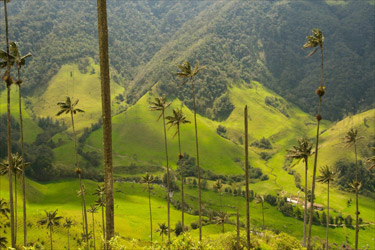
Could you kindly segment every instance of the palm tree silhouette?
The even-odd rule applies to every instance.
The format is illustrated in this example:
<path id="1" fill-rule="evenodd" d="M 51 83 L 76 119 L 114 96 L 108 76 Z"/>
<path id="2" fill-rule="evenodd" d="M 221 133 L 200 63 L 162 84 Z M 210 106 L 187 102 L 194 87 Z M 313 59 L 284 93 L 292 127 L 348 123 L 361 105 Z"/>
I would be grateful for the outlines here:
<path id="1" fill-rule="evenodd" d="M 2 248 L 6 249 L 7 247 L 7 242 L 8 244 L 6 237 L 0 237 L 0 250 Z"/>
<path id="2" fill-rule="evenodd" d="M 165 224 L 166 223 L 159 224 L 161 223 L 158 223 L 159 227 L 160 228 L 156 230 L 156 232 L 160 232 L 160 236 L 162 237 L 162 241 L 164 241 L 163 238 L 164 235 L 168 235 L 166 234 L 169 233 L 170 230 L 169 229 Z"/>
<path id="3" fill-rule="evenodd" d="M 64 218 L 61 216 L 57 216 L 57 212 L 58 210 L 53 211 L 49 211 L 49 212 L 45 210 L 46 216 L 42 219 L 37 222 L 41 225 L 46 225 L 48 230 L 50 230 L 50 240 L 51 250 L 53 250 L 53 228 L 60 225 L 60 220 Z"/>
<path id="4" fill-rule="evenodd" d="M 98 207 L 94 205 L 91 205 L 90 209 L 88 209 L 88 212 L 92 214 L 92 221 L 93 225 L 92 223 L 93 231 L 92 230 L 93 234 L 93 238 L 94 246 L 94 250 L 96 250 L 96 246 L 95 233 L 95 219 L 94 214 L 97 213 L 98 213 Z"/>
<path id="5" fill-rule="evenodd" d="M 155 100 L 150 107 L 149 106 L 150 111 L 161 111 L 161 112 L 157 120 L 158 121 L 162 116 L 163 120 L 164 136 L 164 141 L 166 158 L 167 178 L 167 187 L 168 193 L 167 197 L 168 211 L 168 228 L 170 228 L 170 173 L 169 168 L 168 151 L 167 140 L 166 131 L 165 114 L 165 110 L 170 106 L 171 102 L 166 102 L 166 99 L 165 94 L 164 96 L 155 98 Z M 168 230 L 168 240 L 170 243 L 170 230 Z"/>
<path id="6" fill-rule="evenodd" d="M 149 196 L 149 202 L 150 220 L 150 229 L 151 235 L 150 233 L 151 241 L 151 246 L 153 241 L 152 236 L 152 217 L 151 200 L 151 193 L 150 188 L 151 190 L 151 185 L 154 181 L 154 176 L 147 173 L 146 174 L 145 176 L 142 176 L 141 183 L 143 183 L 147 185 L 148 192 Z"/>
<path id="7" fill-rule="evenodd" d="M 354 190 L 356 193 L 356 221 L 355 242 L 355 249 L 357 250 L 358 248 L 358 244 L 359 224 L 359 216 L 358 205 L 359 207 L 358 200 L 358 193 L 360 188 L 356 188 L 360 185 L 356 185 L 359 183 L 358 178 L 358 171 L 357 150 L 357 144 L 358 140 L 362 139 L 363 137 L 358 136 L 358 132 L 357 129 L 351 128 L 347 133 L 347 134 L 344 138 L 343 144 L 344 143 L 345 143 L 347 148 L 354 146 L 355 158 L 356 171 L 356 175 L 355 182 L 353 182 L 353 185 L 355 185 L 355 189 Z"/>
<path id="8" fill-rule="evenodd" d="M 191 122 L 187 120 L 185 115 L 182 111 L 182 109 L 176 108 L 177 109 L 173 109 L 173 116 L 167 116 L 166 119 L 167 119 L 170 126 L 169 128 L 176 126 L 176 132 L 174 136 L 178 135 L 179 151 L 179 156 L 178 154 L 181 179 L 181 200 L 182 220 L 182 230 L 184 231 L 185 228 L 184 225 L 184 177 L 182 163 L 183 155 L 181 149 L 180 129 L 180 125 L 189 123 Z"/>
<path id="9" fill-rule="evenodd" d="M 76 108 L 77 104 L 78 104 L 79 100 L 74 101 L 68 96 L 67 96 L 65 101 L 58 102 L 57 105 L 59 105 L 60 109 L 60 111 L 55 116 L 59 116 L 65 113 L 66 114 L 70 114 L 71 118 L 73 132 L 75 147 L 76 169 L 75 171 L 79 178 L 81 195 L 82 199 L 83 211 L 83 223 L 84 227 L 85 227 L 84 231 L 88 236 L 87 221 L 87 215 L 86 208 L 85 197 L 84 193 L 82 189 L 82 179 L 81 177 L 82 171 L 79 167 L 78 153 L 77 148 L 77 141 L 75 128 L 74 123 L 74 116 L 75 114 L 85 112 L 81 109 Z M 86 243 L 88 243 L 88 239 L 86 236 Z"/>
<path id="10" fill-rule="evenodd" d="M 370 165 L 371 166 L 367 169 L 370 170 L 374 168 L 375 168 L 375 156 L 372 156 L 366 159 L 366 163 Z M 371 150 L 374 151 L 375 154 L 375 147 L 372 147 Z"/>
<path id="11" fill-rule="evenodd" d="M 204 66 L 200 66 L 199 61 L 198 61 L 193 69 L 190 64 L 187 60 L 186 62 L 181 65 L 177 65 L 178 67 L 181 71 L 180 72 L 176 72 L 175 75 L 183 79 L 183 83 L 180 85 L 182 86 L 186 84 L 186 83 L 190 81 L 192 88 L 192 92 L 194 112 L 195 135 L 196 147 L 197 164 L 198 178 L 198 192 L 199 214 L 199 239 L 201 242 L 202 238 L 202 217 L 201 219 L 202 214 L 201 193 L 201 184 L 200 167 L 199 158 L 198 133 L 196 115 L 196 98 L 194 88 L 194 82 L 195 78 L 200 71 L 205 68 Z"/>
<path id="12" fill-rule="evenodd" d="M 75 225 L 71 219 L 70 218 L 66 218 L 65 221 L 64 225 L 62 226 L 65 228 L 67 228 L 68 232 L 68 250 L 70 249 L 70 228 Z"/>
<path id="13" fill-rule="evenodd" d="M 299 160 L 303 160 L 305 164 L 305 180 L 304 191 L 305 195 L 304 204 L 304 227 L 303 246 L 306 246 L 306 236 L 307 214 L 307 189 L 308 191 L 307 185 L 308 163 L 308 158 L 312 153 L 312 143 L 306 138 L 299 138 L 297 142 L 297 146 L 293 146 L 291 149 L 287 150 L 287 158 L 290 158 Z"/>
<path id="14" fill-rule="evenodd" d="M 326 249 L 328 249 L 329 248 L 328 243 L 328 239 L 329 221 L 329 191 L 330 183 L 335 179 L 337 172 L 333 170 L 327 166 L 323 166 L 325 167 L 321 167 L 320 172 L 320 176 L 317 177 L 317 181 L 321 183 L 327 184 L 327 216 L 326 235 Z"/>
<path id="15" fill-rule="evenodd" d="M 316 48 L 309 53 L 307 57 L 309 57 L 316 53 L 316 51 L 319 49 L 314 47 L 319 46 L 321 53 L 321 70 L 320 85 L 316 91 L 317 96 L 318 94 L 319 100 L 318 109 L 318 113 L 316 117 L 317 123 L 316 144 L 315 151 L 315 155 L 313 172 L 312 189 L 312 197 L 315 197 L 315 185 L 318 154 L 319 137 L 320 133 L 319 131 L 320 127 L 320 122 L 322 118 L 321 113 L 322 96 L 324 96 L 325 92 L 325 86 L 323 86 L 323 77 L 324 63 L 323 65 L 324 60 L 323 47 L 324 38 L 323 34 L 320 29 L 316 28 L 312 30 L 312 36 L 307 36 L 307 40 L 303 46 L 302 49 L 310 48 Z M 314 203 L 314 199 L 312 199 L 310 209 L 309 221 L 308 238 L 307 250 L 311 250 L 311 230 L 313 213 Z"/>
<path id="16" fill-rule="evenodd" d="M 256 195 L 254 200 L 255 204 L 261 204 L 262 208 L 262 212 L 263 220 L 262 229 L 266 228 L 265 227 L 264 220 L 264 196 L 259 194 L 257 195 Z"/>
<path id="17" fill-rule="evenodd" d="M 224 233 L 224 225 L 226 221 L 227 221 L 229 217 L 228 214 L 222 211 L 219 211 L 217 215 L 217 216 L 214 217 L 214 220 L 216 224 L 221 225 L 222 225 L 222 233 Z"/>
<path id="18" fill-rule="evenodd" d="M 95 201 L 95 206 L 100 207 L 102 211 L 102 223 L 103 239 L 105 239 L 105 220 L 104 213 L 105 201 L 104 197 L 105 193 L 105 186 L 103 185 L 98 185 L 93 194 L 98 197 L 98 200 Z"/>

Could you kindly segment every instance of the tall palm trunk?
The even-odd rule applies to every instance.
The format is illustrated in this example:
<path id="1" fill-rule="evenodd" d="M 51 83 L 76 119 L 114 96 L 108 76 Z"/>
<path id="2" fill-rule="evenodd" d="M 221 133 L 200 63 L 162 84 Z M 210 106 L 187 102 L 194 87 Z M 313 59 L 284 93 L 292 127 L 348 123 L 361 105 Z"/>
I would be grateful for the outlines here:
<path id="1" fill-rule="evenodd" d="M 92 213 L 92 217 L 93 229 L 93 236 L 94 246 L 94 250 L 96 250 L 96 246 L 95 231 L 95 224 L 94 213 Z"/>
<path id="2" fill-rule="evenodd" d="M 109 240 L 114 236 L 114 205 L 113 182 L 112 144 L 112 132 L 111 109 L 110 83 L 109 66 L 108 43 L 108 30 L 107 21 L 106 0 L 97 0 L 98 22 L 99 53 L 100 57 L 100 68 L 101 86 L 102 108 L 103 132 L 103 141 L 105 173 L 106 208 L 106 239 Z"/>
<path id="3" fill-rule="evenodd" d="M 164 108 L 162 112 L 163 119 L 164 137 L 165 150 L 166 158 L 167 176 L 167 188 L 168 192 L 167 196 L 168 216 L 168 242 L 170 242 L 170 203 L 170 176 L 169 165 L 168 154 L 167 137 L 166 132 L 165 117 L 165 113 Z"/>
<path id="4" fill-rule="evenodd" d="M 311 248 L 311 231 L 313 214 L 314 206 L 315 185 L 316 179 L 316 173 L 318 156 L 319 136 L 320 123 L 321 117 L 321 111 L 322 97 L 323 96 L 319 95 L 319 102 L 317 119 L 317 123 L 316 144 L 315 151 L 314 166 L 313 170 L 312 191 L 312 196 L 310 208 L 309 220 L 308 237 L 308 242 L 307 249 L 310 250 Z M 321 43 L 320 47 L 321 53 L 321 76 L 320 87 L 323 88 L 323 46 Z"/>
<path id="5" fill-rule="evenodd" d="M 262 229 L 266 228 L 265 227 L 264 218 L 264 202 L 261 203 L 262 207 L 262 211 L 263 221 Z"/>
<path id="6" fill-rule="evenodd" d="M 198 181 L 198 193 L 199 213 L 199 240 L 202 241 L 202 217 L 201 219 L 202 213 L 201 194 L 201 177 L 200 170 L 199 155 L 198 136 L 197 126 L 196 113 L 196 100 L 194 88 L 194 81 L 191 77 L 192 89 L 193 100 L 194 114 L 195 133 L 196 151 L 197 161 Z"/>
<path id="7" fill-rule="evenodd" d="M 152 226 L 152 212 L 151 208 L 152 210 L 151 205 L 151 196 L 149 183 L 148 182 L 148 187 L 149 199 L 149 203 L 150 219 L 150 228 L 151 236 L 150 234 L 151 240 L 151 247 L 152 245 L 153 240 L 152 233 L 153 231 Z"/>
<path id="8" fill-rule="evenodd" d="M 226 232 L 224 230 L 224 220 L 222 223 L 222 233 Z"/>
<path id="9" fill-rule="evenodd" d="M 15 230 L 14 232 L 15 244 L 17 244 L 17 234 L 18 225 L 17 206 L 17 199 L 18 201 L 17 194 L 17 174 L 15 170 L 14 177 L 14 205 L 15 221 Z"/>
<path id="10" fill-rule="evenodd" d="M 249 193 L 249 183 L 248 164 L 249 166 L 248 159 L 248 113 L 247 106 L 246 104 L 244 111 L 244 126 L 245 132 L 244 130 L 245 144 L 245 168 L 246 188 L 246 226 L 247 244 L 247 248 L 250 249 L 250 220 Z"/>
<path id="11" fill-rule="evenodd" d="M 68 250 L 70 250 L 70 228 L 68 228 Z"/>
<path id="12" fill-rule="evenodd" d="M 103 235 L 103 239 L 107 239 L 105 237 L 105 223 L 104 210 L 104 206 L 102 206 L 102 227 Z M 103 201 L 103 197 L 102 195 L 102 199 Z"/>
<path id="13" fill-rule="evenodd" d="M 9 171 L 8 169 L 9 185 L 9 195 L 10 211 L 11 233 L 11 245 L 14 249 L 15 247 L 15 229 L 14 212 L 13 195 L 12 172 L 12 151 L 11 136 L 10 105 L 10 87 L 11 85 L 6 82 L 7 86 L 7 136 L 8 136 L 7 140 Z M 10 73 L 9 50 L 9 46 L 8 29 L 7 6 L 7 1 L 5 0 L 4 3 L 5 27 L 6 25 L 6 36 L 7 58 L 7 71 L 6 76 L 9 78 L 6 80 L 10 81 Z"/>
<path id="14" fill-rule="evenodd" d="M 306 235 L 307 217 L 307 184 L 308 166 L 308 159 L 306 158 L 304 158 L 305 164 L 305 184 L 304 191 L 305 195 L 304 204 L 304 224 L 303 241 L 303 246 L 306 247 Z"/>
<path id="15" fill-rule="evenodd" d="M 239 204 L 237 204 L 237 209 L 236 218 L 237 216 L 236 220 L 237 218 L 236 222 L 237 232 L 236 245 L 236 249 L 239 250 L 240 248 L 240 228 L 239 213 Z"/>
<path id="16" fill-rule="evenodd" d="M 82 199 L 83 209 L 83 223 L 85 226 L 86 239 L 86 243 L 88 243 L 88 232 L 87 213 L 85 200 L 85 196 L 83 188 L 82 183 L 81 173 L 79 173 L 80 190 Z M 78 154 L 77 147 L 77 142 L 75 129 L 74 122 L 73 112 L 72 111 L 70 112 L 71 116 L 72 124 L 74 139 L 75 146 L 75 150 L 76 166 L 78 170 L 79 168 Z"/>
<path id="17" fill-rule="evenodd" d="M 358 248 L 358 243 L 359 225 L 359 201 L 358 197 L 359 187 L 358 189 L 359 185 L 355 190 L 356 190 L 356 222 L 355 239 L 355 249 L 357 250 Z M 358 168 L 357 155 L 356 140 L 354 143 L 355 154 L 356 168 L 356 179 L 357 185 L 358 185 Z"/>
<path id="18" fill-rule="evenodd" d="M 53 250 L 53 238 L 52 233 L 53 235 L 53 229 L 51 225 L 50 230 L 50 242 L 51 250 Z"/>
<path id="19" fill-rule="evenodd" d="M 24 246 L 27 246 L 27 232 L 26 217 L 27 219 L 26 212 L 26 181 L 25 174 L 24 153 L 24 137 L 23 124 L 22 109 L 21 88 L 20 71 L 20 67 L 17 67 L 17 71 L 18 79 L 17 79 L 19 90 L 19 108 L 20 120 L 21 146 L 22 166 L 22 180 L 23 208 L 23 219 L 24 239 Z"/>
<path id="20" fill-rule="evenodd" d="M 327 220 L 326 224 L 327 222 L 326 227 L 326 249 L 328 250 L 329 248 L 328 244 L 329 230 L 329 189 L 330 185 L 329 187 L 330 182 L 328 180 L 327 186 L 328 184 L 327 199 L 327 217 L 326 222 Z"/>
<path id="21" fill-rule="evenodd" d="M 182 153 L 181 149 L 180 132 L 180 128 L 178 123 L 177 128 L 178 135 L 179 149 L 179 163 L 181 179 L 181 202 L 182 220 L 182 231 L 184 232 L 184 196 L 184 179 L 182 163 Z"/>

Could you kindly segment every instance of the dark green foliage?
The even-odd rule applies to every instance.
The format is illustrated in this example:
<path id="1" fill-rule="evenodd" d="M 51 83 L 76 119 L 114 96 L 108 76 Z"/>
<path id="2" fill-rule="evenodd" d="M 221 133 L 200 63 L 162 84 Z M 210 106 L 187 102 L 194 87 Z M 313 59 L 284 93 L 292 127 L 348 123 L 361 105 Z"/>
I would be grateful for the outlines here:
<path id="1" fill-rule="evenodd" d="M 352 222 L 353 220 L 351 216 L 349 214 L 345 219 L 345 225 L 348 227 L 352 227 Z"/>
<path id="2" fill-rule="evenodd" d="M 225 138 L 226 138 L 226 131 L 227 133 L 226 127 L 219 125 L 217 129 L 216 130 L 217 134 Z"/>
<path id="3" fill-rule="evenodd" d="M 251 146 L 253 146 L 264 149 L 272 149 L 272 145 L 270 141 L 264 137 L 261 137 L 263 138 L 258 141 L 259 140 L 257 140 L 252 143 L 251 142 Z"/>
<path id="4" fill-rule="evenodd" d="M 225 120 L 226 120 L 233 110 L 234 109 L 234 105 L 231 102 L 229 98 L 228 94 L 224 94 L 214 101 L 212 110 L 213 114 L 213 118 L 220 121 Z"/>
<path id="5" fill-rule="evenodd" d="M 0 159 L 6 157 L 7 155 L 8 150 L 7 145 L 7 118 L 6 114 L 4 114 L 0 116 Z M 20 135 L 19 131 L 20 131 L 19 123 L 11 116 L 12 145 L 12 152 L 20 152 L 20 145 L 18 141 L 20 139 Z"/>
<path id="6" fill-rule="evenodd" d="M 320 223 L 325 226 L 327 222 L 327 216 L 325 212 L 323 212 L 320 219 Z"/>
<path id="7" fill-rule="evenodd" d="M 283 99 L 275 97 L 270 96 L 266 96 L 265 99 L 265 104 L 267 105 L 275 108 L 287 117 L 289 118 L 289 115 L 287 111 L 288 107 L 288 105 Z"/>
<path id="8" fill-rule="evenodd" d="M 277 197 L 274 196 L 270 194 L 269 194 L 265 196 L 265 202 L 269 203 L 270 205 L 275 206 L 277 205 Z"/>
<path id="9" fill-rule="evenodd" d="M 364 195 L 370 197 L 374 197 L 375 187 L 375 179 L 372 175 L 375 173 L 375 169 L 367 170 L 360 160 L 359 162 L 358 167 L 358 179 L 362 182 L 362 186 L 359 192 Z M 356 168 L 354 163 L 344 162 L 345 161 L 340 161 L 336 163 L 337 170 L 339 171 L 337 182 L 340 186 L 341 189 L 346 190 L 349 188 L 349 183 L 353 183 L 355 179 L 355 175 L 356 173 L 355 168 Z"/>

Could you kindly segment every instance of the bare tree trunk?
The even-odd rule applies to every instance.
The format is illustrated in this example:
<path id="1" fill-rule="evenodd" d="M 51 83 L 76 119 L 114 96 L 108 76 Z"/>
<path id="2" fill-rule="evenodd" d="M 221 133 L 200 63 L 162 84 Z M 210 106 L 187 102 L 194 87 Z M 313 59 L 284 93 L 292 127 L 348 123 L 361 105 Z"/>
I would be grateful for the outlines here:
<path id="1" fill-rule="evenodd" d="M 315 155 L 313 172 L 312 187 L 312 199 L 310 205 L 309 224 L 308 235 L 308 239 L 307 250 L 311 250 L 311 230 L 313 214 L 314 206 L 315 187 L 316 177 L 316 173 L 318 156 L 319 136 L 320 120 L 322 119 L 321 114 L 321 112 L 322 96 L 319 96 L 319 102 L 317 120 L 317 127 L 316 140 Z M 323 87 L 323 45 L 320 46 L 321 54 L 321 78 L 320 87 Z"/>
<path id="2" fill-rule="evenodd" d="M 249 167 L 248 158 L 248 113 L 247 106 L 246 104 L 244 111 L 244 126 L 245 132 L 244 130 L 245 143 L 244 148 L 245 146 L 245 168 L 246 188 L 246 226 L 247 244 L 247 248 L 250 249 L 250 220 L 249 193 L 249 184 L 248 165 Z"/>
<path id="3" fill-rule="evenodd" d="M 308 159 L 306 158 L 304 159 L 305 163 L 305 186 L 304 191 L 305 195 L 304 204 L 304 224 L 303 241 L 303 246 L 306 247 L 306 235 L 307 217 L 307 184 L 308 166 Z"/>
<path id="4" fill-rule="evenodd" d="M 358 248 L 358 243 L 359 225 L 359 203 L 358 194 L 359 190 L 358 181 L 358 168 L 357 155 L 356 140 L 354 143 L 355 154 L 356 168 L 356 180 L 357 184 L 356 191 L 356 222 L 355 239 L 355 250 L 359 249 Z"/>
<path id="5" fill-rule="evenodd" d="M 201 188 L 201 176 L 200 172 L 199 153 L 198 132 L 197 128 L 196 111 L 196 100 L 194 88 L 194 80 L 192 79 L 191 78 L 192 86 L 193 103 L 194 107 L 194 117 L 195 131 L 196 151 L 197 161 L 198 181 L 198 193 L 199 213 L 199 240 L 202 241 L 202 215 Z"/>
<path id="6" fill-rule="evenodd" d="M 101 94 L 102 100 L 102 109 L 103 131 L 104 158 L 105 172 L 106 207 L 106 239 L 109 240 L 114 237 L 114 205 L 113 182 L 113 170 L 112 147 L 112 131 L 111 110 L 110 81 L 109 66 L 108 43 L 108 30 L 107 19 L 106 0 L 97 0 L 98 22 L 99 51 L 100 59 Z"/>
<path id="7" fill-rule="evenodd" d="M 180 132 L 180 128 L 178 123 L 177 128 L 178 133 L 179 149 L 179 163 L 181 179 L 181 202 L 182 220 L 182 231 L 184 232 L 185 227 L 184 226 L 184 179 L 182 163 L 182 153 L 181 149 Z"/>
<path id="8" fill-rule="evenodd" d="M 21 88 L 20 69 L 21 68 L 17 67 L 18 78 L 19 96 L 19 108 L 20 120 L 21 146 L 22 166 L 22 184 L 23 204 L 23 219 L 24 239 L 24 246 L 27 246 L 27 232 L 26 217 L 27 219 L 26 212 L 26 181 L 25 174 L 24 153 L 24 139 L 23 122 L 22 109 Z"/>
<path id="9" fill-rule="evenodd" d="M 8 139 L 7 137 L 8 157 L 9 169 L 8 173 L 9 181 L 9 194 L 10 212 L 11 234 L 11 245 L 14 249 L 15 247 L 15 229 L 14 212 L 13 195 L 12 172 L 12 151 L 11 136 L 10 105 L 10 84 L 7 83 L 7 133 Z M 7 6 L 7 1 L 5 0 L 4 3 L 4 10 L 6 30 L 6 35 L 7 57 L 7 76 L 9 81 L 10 79 L 10 73 L 9 50 L 9 46 L 8 29 Z"/>
<path id="10" fill-rule="evenodd" d="M 167 176 L 167 192 L 168 192 L 167 196 L 168 212 L 167 210 L 168 216 L 168 243 L 170 243 L 170 233 L 171 229 L 170 224 L 170 176 L 168 154 L 167 138 L 166 134 L 165 117 L 165 112 L 164 107 L 162 113 L 163 119 L 164 137 L 165 150 L 166 158 Z"/>

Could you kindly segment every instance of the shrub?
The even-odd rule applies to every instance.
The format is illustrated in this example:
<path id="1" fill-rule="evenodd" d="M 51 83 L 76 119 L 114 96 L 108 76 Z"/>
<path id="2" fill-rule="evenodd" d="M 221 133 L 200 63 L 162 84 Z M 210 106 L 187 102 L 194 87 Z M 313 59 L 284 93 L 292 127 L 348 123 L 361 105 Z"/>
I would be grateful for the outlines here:
<path id="1" fill-rule="evenodd" d="M 298 240 L 295 238 L 285 233 L 280 233 L 279 235 L 275 236 L 273 242 L 272 246 L 273 246 L 275 250 L 292 250 L 303 249 Z"/>

